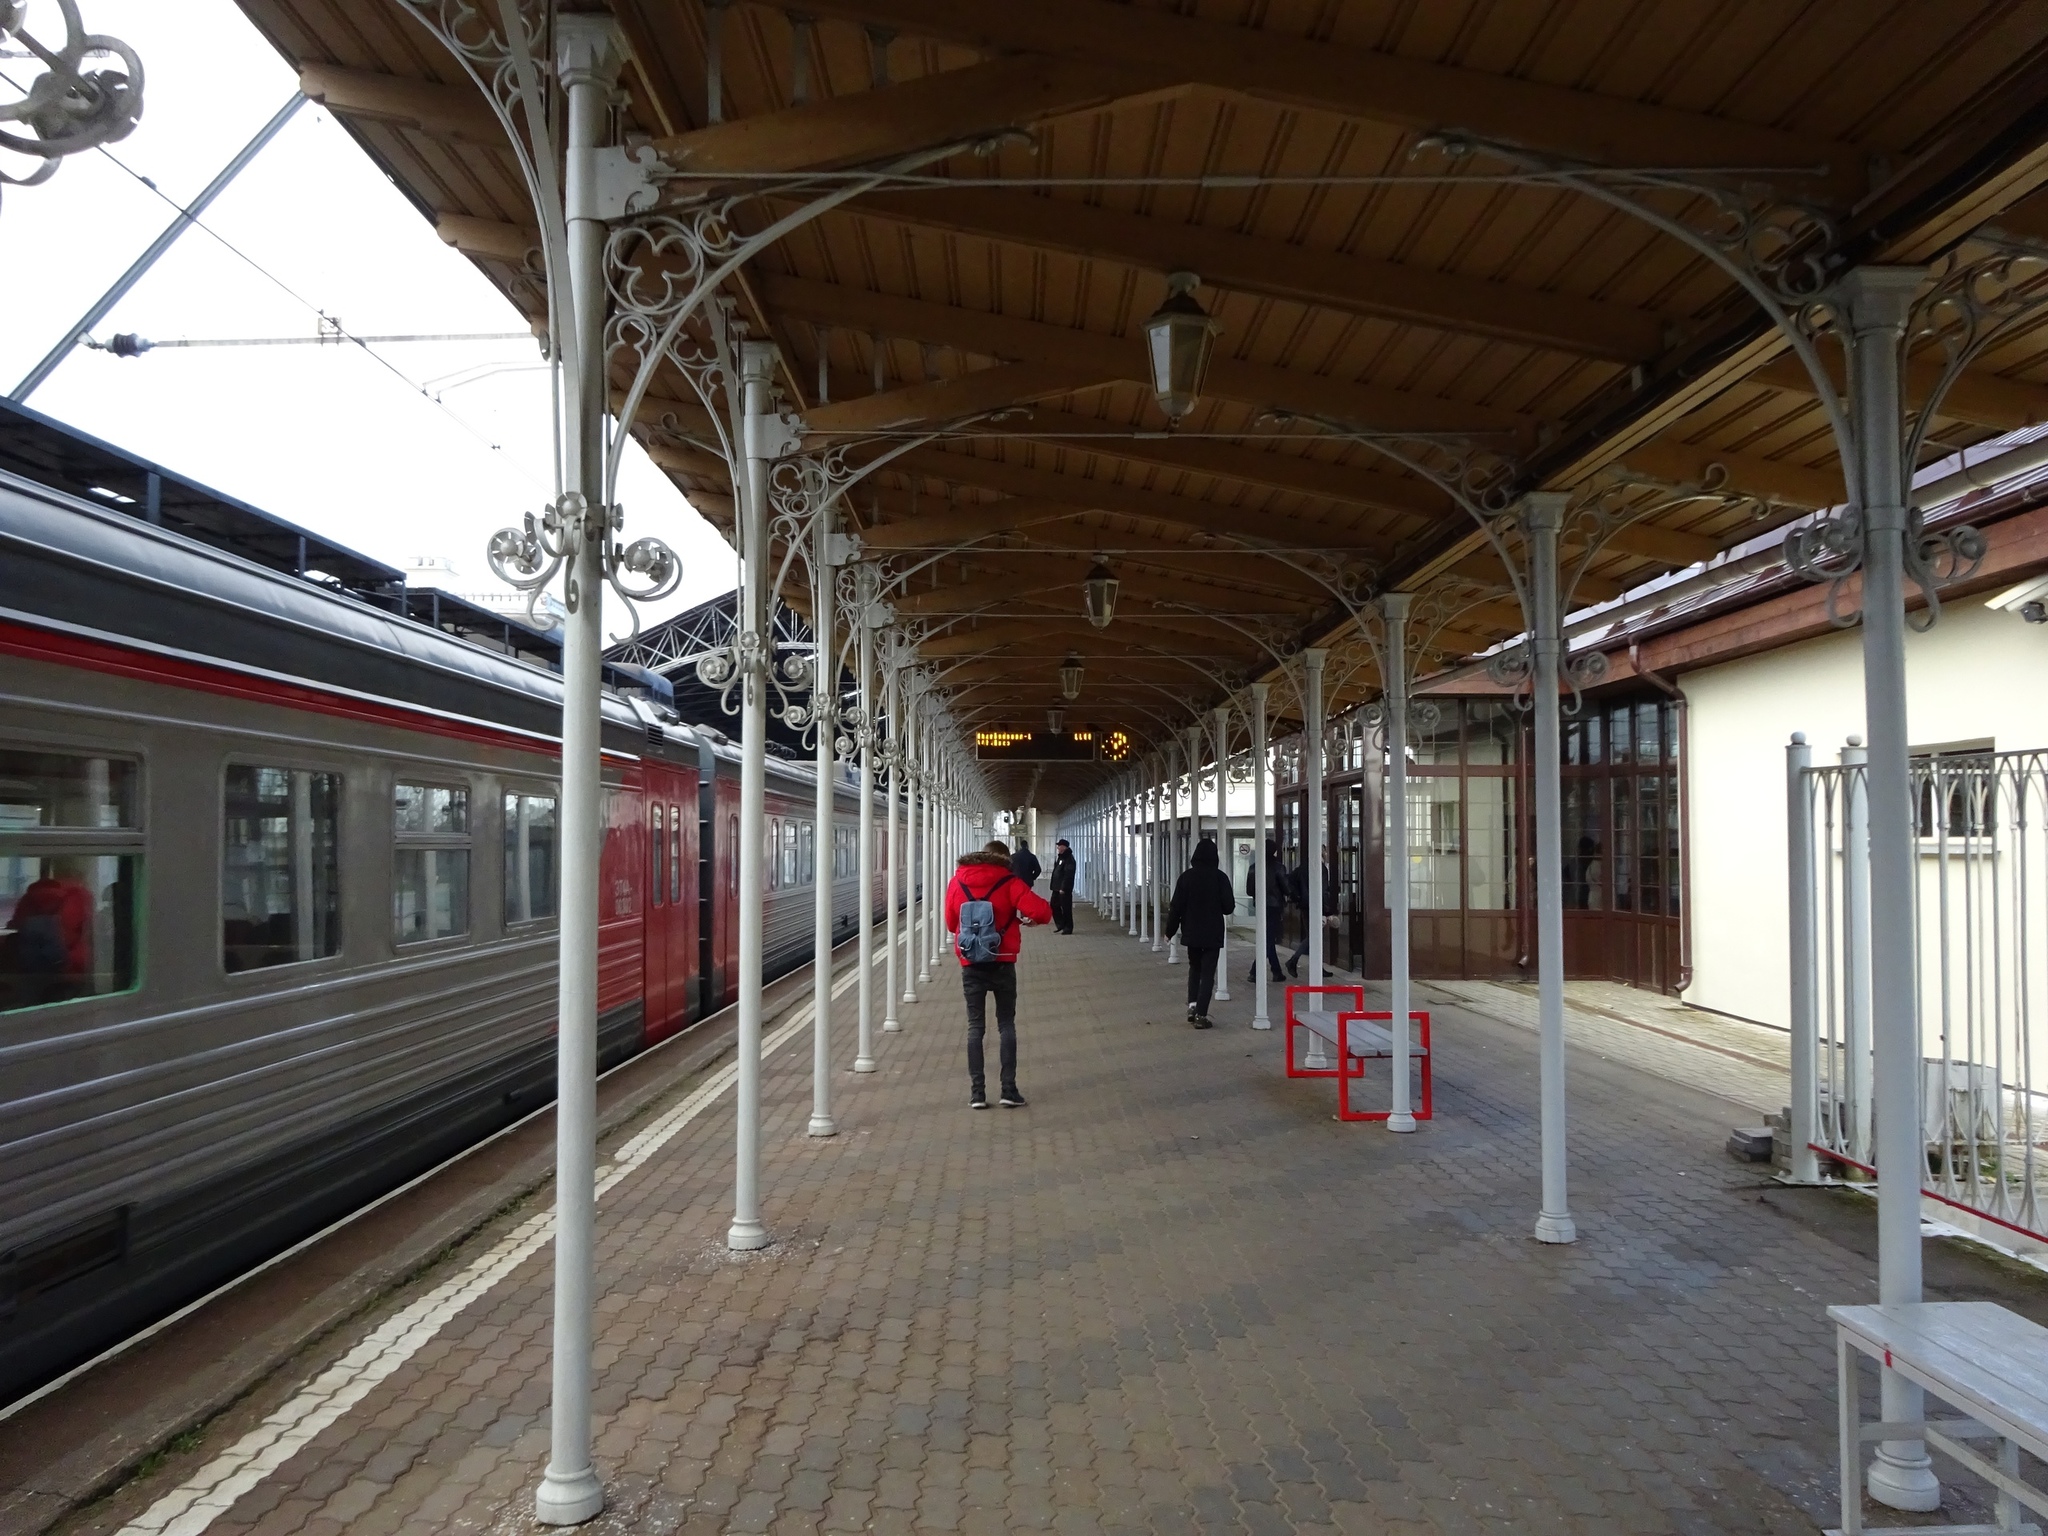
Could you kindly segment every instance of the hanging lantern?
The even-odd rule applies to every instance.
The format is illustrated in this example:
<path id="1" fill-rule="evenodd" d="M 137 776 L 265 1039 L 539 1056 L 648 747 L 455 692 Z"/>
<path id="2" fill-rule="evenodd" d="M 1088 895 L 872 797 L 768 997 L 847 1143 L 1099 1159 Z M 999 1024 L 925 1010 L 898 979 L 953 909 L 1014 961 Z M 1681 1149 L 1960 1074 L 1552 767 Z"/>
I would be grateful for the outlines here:
<path id="1" fill-rule="evenodd" d="M 1059 671 L 1059 675 L 1063 697 L 1069 701 L 1077 700 L 1081 688 L 1083 675 L 1083 664 L 1077 653 L 1069 652 Z"/>
<path id="2" fill-rule="evenodd" d="M 1098 558 L 1082 584 L 1087 617 L 1091 626 L 1100 629 L 1105 628 L 1111 623 L 1120 582 Z"/>
<path id="3" fill-rule="evenodd" d="M 1047 720 L 1049 731 L 1054 735 L 1060 735 L 1063 731 L 1065 711 L 1062 707 L 1054 706 L 1047 710 Z"/>
<path id="4" fill-rule="evenodd" d="M 1193 272 L 1175 272 L 1168 276 L 1168 297 L 1144 323 L 1152 384 L 1160 406 L 1171 421 L 1177 423 L 1193 409 L 1199 398 L 1219 325 L 1192 295 L 1200 280 Z"/>

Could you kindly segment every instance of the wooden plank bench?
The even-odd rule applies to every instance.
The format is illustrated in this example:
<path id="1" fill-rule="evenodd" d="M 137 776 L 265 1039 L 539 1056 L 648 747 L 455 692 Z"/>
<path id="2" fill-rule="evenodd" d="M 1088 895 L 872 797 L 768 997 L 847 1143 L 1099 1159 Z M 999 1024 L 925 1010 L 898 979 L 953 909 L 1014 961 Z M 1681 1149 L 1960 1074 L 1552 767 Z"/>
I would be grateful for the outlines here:
<path id="1" fill-rule="evenodd" d="M 2021 1506 L 2048 1516 L 2048 1492 L 2020 1480 L 2019 1449 L 2048 1461 L 2048 1330 L 1991 1302 L 1961 1302 L 1829 1307 L 1838 1334 L 1842 1536 L 1957 1536 L 2040 1531 L 2040 1526 L 2020 1523 Z M 1862 1524 L 1863 1473 L 1861 1447 L 1875 1440 L 1921 1440 L 1992 1484 L 1997 1491 L 1997 1523 L 1873 1529 Z M 1859 1351 L 1953 1406 L 1963 1417 L 1895 1423 L 1862 1424 L 1855 1357 Z M 1968 1439 L 1996 1439 L 2000 1446 L 1996 1465 L 1958 1442 Z"/>
<path id="2" fill-rule="evenodd" d="M 1388 1119 L 1392 1110 L 1372 1111 L 1354 1110 L 1351 1103 L 1351 1083 L 1364 1077 L 1366 1061 L 1393 1057 L 1392 1013 L 1367 1011 L 1363 987 L 1350 985 L 1322 986 L 1290 985 L 1286 990 L 1286 1067 L 1290 1077 L 1335 1077 L 1339 1082 L 1340 1120 L 1377 1121 Z M 1411 1009 L 1410 1058 L 1420 1069 L 1420 1091 L 1413 1118 L 1425 1121 L 1433 1116 L 1433 1088 L 1429 1013 Z M 1331 1067 L 1297 1066 L 1296 1030 L 1318 1038 L 1334 1048 L 1338 1065 Z M 1324 997 L 1350 999 L 1354 1007 L 1332 1009 L 1315 1006 Z"/>

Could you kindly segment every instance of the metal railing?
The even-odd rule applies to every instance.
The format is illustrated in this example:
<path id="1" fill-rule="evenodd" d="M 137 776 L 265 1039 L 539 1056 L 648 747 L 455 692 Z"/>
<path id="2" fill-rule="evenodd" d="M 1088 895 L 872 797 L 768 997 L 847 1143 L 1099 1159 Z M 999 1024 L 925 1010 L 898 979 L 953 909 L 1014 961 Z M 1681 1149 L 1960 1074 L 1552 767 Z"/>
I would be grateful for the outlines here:
<path id="1" fill-rule="evenodd" d="M 2048 836 L 2048 752 L 1964 752 L 1915 758 L 1910 801 L 1920 859 L 1914 890 L 1915 971 L 1922 1064 L 1919 1087 L 1926 1195 L 2048 1243 L 2042 1185 L 2048 1174 Z M 1870 816 L 1862 748 L 1853 736 L 1837 764 L 1812 767 L 1804 740 L 1795 737 L 1788 768 L 1794 1177 L 1818 1177 L 1822 1158 L 1841 1169 L 1875 1172 L 1867 842 Z"/>

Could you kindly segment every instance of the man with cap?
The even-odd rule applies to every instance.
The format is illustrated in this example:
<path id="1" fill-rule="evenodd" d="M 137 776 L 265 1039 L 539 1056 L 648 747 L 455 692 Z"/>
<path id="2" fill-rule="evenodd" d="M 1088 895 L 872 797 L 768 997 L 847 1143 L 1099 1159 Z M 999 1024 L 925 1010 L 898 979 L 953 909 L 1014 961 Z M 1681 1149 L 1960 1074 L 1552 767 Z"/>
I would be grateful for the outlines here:
<path id="1" fill-rule="evenodd" d="M 1068 840 L 1061 838 L 1056 842 L 1056 856 L 1050 878 L 1050 901 L 1056 933 L 1073 934 L 1073 897 L 1076 878 L 1077 865 Z"/>

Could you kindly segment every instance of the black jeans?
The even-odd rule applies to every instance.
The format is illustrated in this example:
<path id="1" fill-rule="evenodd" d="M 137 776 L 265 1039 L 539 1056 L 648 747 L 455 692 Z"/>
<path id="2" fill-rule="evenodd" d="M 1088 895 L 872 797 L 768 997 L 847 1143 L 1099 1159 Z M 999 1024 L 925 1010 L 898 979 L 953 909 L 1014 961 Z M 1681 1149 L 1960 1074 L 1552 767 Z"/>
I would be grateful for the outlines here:
<path id="1" fill-rule="evenodd" d="M 1016 1088 L 1017 1047 L 1015 1025 L 1017 989 L 1015 964 L 1004 961 L 962 966 L 963 991 L 968 1016 L 968 1065 L 972 1087 L 985 1089 L 984 1042 L 986 1027 L 986 1001 L 992 996 L 995 1001 L 999 1039 L 1000 1088 L 1010 1091 Z"/>
<path id="2" fill-rule="evenodd" d="M 1073 896 L 1071 890 L 1063 891 L 1055 889 L 1050 894 L 1049 900 L 1053 916 L 1053 922 L 1057 932 L 1066 933 L 1073 933 Z"/>
<path id="3" fill-rule="evenodd" d="M 1214 993 L 1218 963 L 1221 951 L 1219 947 L 1196 948 L 1191 946 L 1187 950 L 1188 972 L 1188 1002 L 1193 1005 L 1197 1016 L 1206 1016 Z"/>
<path id="4" fill-rule="evenodd" d="M 1276 921 L 1268 924 L 1266 932 L 1266 944 L 1269 967 L 1269 979 L 1282 977 L 1282 963 L 1277 953 L 1277 943 L 1282 935 L 1280 924 Z M 1247 973 L 1247 981 L 1256 981 L 1256 955 Z"/>

